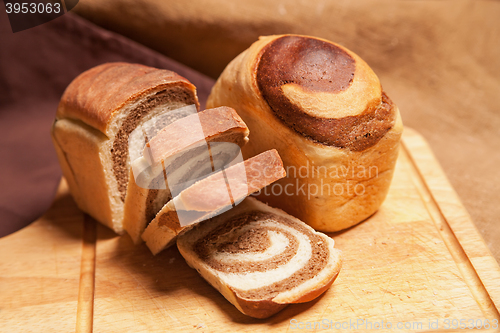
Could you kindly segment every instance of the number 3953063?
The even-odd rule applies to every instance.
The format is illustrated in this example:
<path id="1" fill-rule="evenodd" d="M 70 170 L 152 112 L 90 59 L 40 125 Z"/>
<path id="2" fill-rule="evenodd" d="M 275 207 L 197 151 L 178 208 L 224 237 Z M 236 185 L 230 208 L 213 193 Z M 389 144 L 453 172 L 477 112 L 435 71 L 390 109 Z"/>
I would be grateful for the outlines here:
<path id="1" fill-rule="evenodd" d="M 477 320 L 471 319 L 448 319 L 450 318 L 444 320 L 444 329 L 498 329 L 499 325 L 498 319 L 475 319 Z"/>
<path id="2" fill-rule="evenodd" d="M 61 3 L 36 3 L 30 2 L 32 3 L 5 3 L 6 9 L 7 14 L 15 13 L 16 14 L 20 13 L 25 14 L 32 13 L 30 14 L 41 13 L 48 13 L 46 14 L 56 13 L 56 14 L 61 12 Z"/>

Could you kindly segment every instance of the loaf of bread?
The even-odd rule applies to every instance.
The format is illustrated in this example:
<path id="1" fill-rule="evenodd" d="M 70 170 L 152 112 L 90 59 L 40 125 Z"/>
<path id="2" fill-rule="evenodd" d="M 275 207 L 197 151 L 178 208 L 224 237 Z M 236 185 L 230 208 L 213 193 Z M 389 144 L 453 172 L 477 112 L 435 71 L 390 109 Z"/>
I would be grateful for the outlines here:
<path id="1" fill-rule="evenodd" d="M 244 314 L 257 318 L 266 318 L 281 310 L 288 304 L 311 301 L 329 288 L 339 273 L 341 266 L 341 258 L 340 251 L 334 248 L 334 242 L 330 237 L 315 231 L 306 224 L 278 209 L 272 208 L 250 196 L 234 208 L 218 216 L 202 222 L 181 233 L 177 240 L 178 249 L 189 265 L 196 270 L 229 301 Z"/>
<path id="2" fill-rule="evenodd" d="M 124 204 L 126 196 L 130 165 L 129 150 L 129 134 L 137 127 L 154 117 L 193 104 L 196 111 L 198 104 L 195 87 L 187 80 L 173 72 L 134 64 L 118 63 L 108 63 L 93 68 L 81 74 L 67 87 L 60 102 L 52 129 L 52 137 L 63 173 L 78 207 L 118 233 L 123 233 Z M 143 147 L 134 147 L 142 151 Z"/>
<path id="3" fill-rule="evenodd" d="M 240 149 L 248 140 L 248 128 L 233 109 L 226 107 L 213 108 L 181 118 L 160 130 L 153 138 L 144 141 L 145 148 L 138 158 L 133 161 L 130 173 L 125 204 L 124 227 L 136 244 L 142 241 L 141 235 L 148 223 L 152 221 L 160 209 L 180 190 L 176 189 L 176 185 L 189 186 L 189 182 L 200 178 L 220 169 L 235 160 L 240 153 Z"/>
<path id="4" fill-rule="evenodd" d="M 226 105 L 234 108 L 250 128 L 250 141 L 242 150 L 244 159 L 275 147 L 280 153 L 288 176 L 258 197 L 272 206 L 280 208 L 306 222 L 317 230 L 331 232 L 349 227 L 367 218 L 377 210 L 385 198 L 391 181 L 397 157 L 399 142 L 403 127 L 398 109 L 382 89 L 379 79 L 365 62 L 352 52 L 341 46 L 319 38 L 294 35 L 276 35 L 261 38 L 229 64 L 218 79 L 207 102 L 207 107 Z"/>
<path id="5" fill-rule="evenodd" d="M 151 251 L 155 255 L 175 242 L 177 234 L 188 226 L 207 219 L 230 209 L 235 206 L 246 197 L 285 176 L 282 162 L 276 150 L 270 150 L 239 163 L 234 164 L 199 181 L 183 190 L 164 206 L 145 230 L 142 237 Z"/>

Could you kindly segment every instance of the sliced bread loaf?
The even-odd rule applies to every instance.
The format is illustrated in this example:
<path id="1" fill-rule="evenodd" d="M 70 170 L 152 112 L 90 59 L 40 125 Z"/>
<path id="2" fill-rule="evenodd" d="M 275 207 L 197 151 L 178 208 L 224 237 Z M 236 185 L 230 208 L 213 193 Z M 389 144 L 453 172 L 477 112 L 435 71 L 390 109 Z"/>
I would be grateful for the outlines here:
<path id="1" fill-rule="evenodd" d="M 180 191 L 179 186 L 187 187 L 191 181 L 204 177 L 230 163 L 240 154 L 240 149 L 248 140 L 249 131 L 245 124 L 233 109 L 226 107 L 221 107 L 192 114 L 179 119 L 165 127 L 149 140 L 143 138 L 145 146 L 142 153 L 132 163 L 125 202 L 124 227 L 135 243 L 142 242 L 141 235 L 147 225 L 170 199 Z M 147 128 L 140 131 L 147 133 Z"/>

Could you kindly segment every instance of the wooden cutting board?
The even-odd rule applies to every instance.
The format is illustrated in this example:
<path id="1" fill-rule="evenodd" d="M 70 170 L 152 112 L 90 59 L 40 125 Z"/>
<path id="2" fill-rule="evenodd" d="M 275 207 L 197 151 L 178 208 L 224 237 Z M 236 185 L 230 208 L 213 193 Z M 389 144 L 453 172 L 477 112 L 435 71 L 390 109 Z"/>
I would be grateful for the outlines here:
<path id="1" fill-rule="evenodd" d="M 343 269 L 333 286 L 321 297 L 309 303 L 292 305 L 269 319 L 258 320 L 247 317 L 238 311 L 184 262 L 175 247 L 153 257 L 144 245 L 134 246 L 128 236 L 118 236 L 79 211 L 68 192 L 66 182 L 62 181 L 53 205 L 45 215 L 24 229 L 0 239 L 0 332 L 115 332 L 162 332 L 177 331 L 208 332 L 272 332 L 295 331 L 299 329 L 357 331 L 390 327 L 402 331 L 455 331 L 462 325 L 470 326 L 488 323 L 490 327 L 499 327 L 500 289 L 500 267 L 491 255 L 423 138 L 413 130 L 406 129 L 394 179 L 387 199 L 377 213 L 362 223 L 345 231 L 331 234 L 344 257 Z"/>

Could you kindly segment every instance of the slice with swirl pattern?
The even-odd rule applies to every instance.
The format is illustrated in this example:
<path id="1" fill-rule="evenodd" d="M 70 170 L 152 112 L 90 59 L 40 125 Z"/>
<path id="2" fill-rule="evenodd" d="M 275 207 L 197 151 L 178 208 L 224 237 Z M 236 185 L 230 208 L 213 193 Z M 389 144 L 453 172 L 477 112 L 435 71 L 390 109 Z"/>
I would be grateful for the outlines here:
<path id="1" fill-rule="evenodd" d="M 247 198 L 240 205 L 218 216 L 193 226 L 179 235 L 177 243 L 180 252 L 190 266 L 198 271 L 203 277 L 244 314 L 258 318 L 266 318 L 283 309 L 287 304 L 311 301 L 329 288 L 339 273 L 341 265 L 340 251 L 334 248 L 334 242 L 330 237 L 315 231 L 306 224 L 278 209 L 273 208 L 253 198 Z"/>

